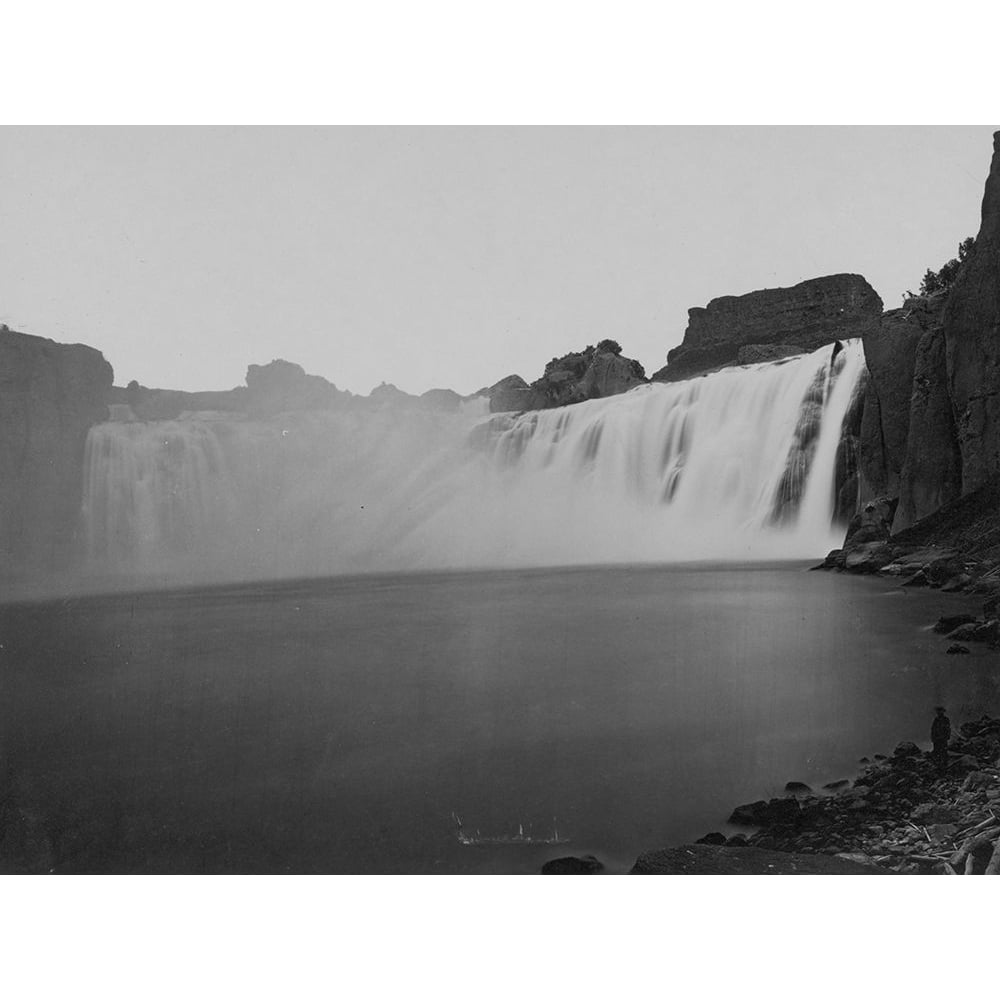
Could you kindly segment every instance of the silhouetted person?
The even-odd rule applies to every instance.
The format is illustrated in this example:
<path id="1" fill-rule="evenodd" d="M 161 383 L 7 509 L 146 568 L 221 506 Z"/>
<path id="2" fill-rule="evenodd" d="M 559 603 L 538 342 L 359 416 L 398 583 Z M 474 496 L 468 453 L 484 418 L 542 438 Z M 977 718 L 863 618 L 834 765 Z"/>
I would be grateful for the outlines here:
<path id="1" fill-rule="evenodd" d="M 933 747 L 933 757 L 937 765 L 938 770 L 942 772 L 946 769 L 948 761 L 948 746 L 951 734 L 951 725 L 943 707 L 936 707 L 936 714 L 931 727 L 931 736 Z"/>

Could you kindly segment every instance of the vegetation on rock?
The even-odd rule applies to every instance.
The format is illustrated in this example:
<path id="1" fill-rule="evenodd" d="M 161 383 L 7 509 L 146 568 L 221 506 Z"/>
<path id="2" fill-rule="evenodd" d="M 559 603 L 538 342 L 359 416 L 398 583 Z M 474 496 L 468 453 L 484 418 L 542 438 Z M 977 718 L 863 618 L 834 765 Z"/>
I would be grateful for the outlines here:
<path id="1" fill-rule="evenodd" d="M 950 259 L 936 272 L 931 269 L 926 271 L 919 288 L 919 295 L 924 296 L 930 296 L 942 292 L 946 292 L 952 287 L 962 266 L 975 250 L 975 238 L 970 236 L 963 240 L 958 246 L 958 257 Z M 908 291 L 905 297 L 914 298 L 913 293 Z"/>

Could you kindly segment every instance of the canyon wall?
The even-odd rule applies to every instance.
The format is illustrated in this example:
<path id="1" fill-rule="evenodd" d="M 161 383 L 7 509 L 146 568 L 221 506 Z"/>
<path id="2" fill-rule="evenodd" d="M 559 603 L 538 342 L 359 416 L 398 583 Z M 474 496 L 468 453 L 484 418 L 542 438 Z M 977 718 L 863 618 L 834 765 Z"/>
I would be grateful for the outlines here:
<path id="1" fill-rule="evenodd" d="M 994 134 L 994 153 L 982 203 L 981 223 L 972 254 L 963 266 L 948 297 L 943 319 L 948 391 L 952 404 L 962 462 L 962 493 L 966 494 L 986 483 L 1000 471 L 1000 131 Z"/>
<path id="2" fill-rule="evenodd" d="M 669 352 L 667 365 L 652 375 L 654 381 L 679 381 L 730 365 L 775 359 L 792 354 L 809 352 L 836 341 L 861 337 L 879 327 L 882 310 L 881 299 L 864 278 L 854 274 L 838 274 L 809 279 L 789 288 L 765 289 L 738 296 L 725 296 L 714 299 L 705 307 L 689 309 L 689 322 L 681 344 Z"/>
<path id="3" fill-rule="evenodd" d="M 112 368 L 97 350 L 80 344 L 67 345 L 10 330 L 0 326 L 0 554 L 4 576 L 25 572 L 45 572 L 63 567 L 71 560 L 73 542 L 79 519 L 83 484 L 84 445 L 90 427 L 108 418 L 107 398 L 113 382 Z"/>

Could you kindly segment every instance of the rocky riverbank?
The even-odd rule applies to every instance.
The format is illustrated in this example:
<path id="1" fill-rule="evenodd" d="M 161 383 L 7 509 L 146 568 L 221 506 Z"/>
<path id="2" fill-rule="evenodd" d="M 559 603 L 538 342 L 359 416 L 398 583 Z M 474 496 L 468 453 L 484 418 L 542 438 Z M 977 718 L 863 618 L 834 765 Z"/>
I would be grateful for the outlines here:
<path id="1" fill-rule="evenodd" d="M 940 762 L 911 742 L 900 743 L 891 754 L 862 759 L 862 770 L 853 780 L 845 779 L 829 784 L 817 792 L 802 783 L 789 782 L 784 797 L 738 805 L 729 818 L 729 824 L 750 828 L 752 832 L 729 837 L 713 831 L 696 844 L 724 848 L 729 858 L 734 848 L 746 847 L 798 855 L 820 855 L 903 874 L 999 874 L 1000 862 L 1000 719 L 986 717 L 963 723 L 950 742 L 947 759 Z"/>

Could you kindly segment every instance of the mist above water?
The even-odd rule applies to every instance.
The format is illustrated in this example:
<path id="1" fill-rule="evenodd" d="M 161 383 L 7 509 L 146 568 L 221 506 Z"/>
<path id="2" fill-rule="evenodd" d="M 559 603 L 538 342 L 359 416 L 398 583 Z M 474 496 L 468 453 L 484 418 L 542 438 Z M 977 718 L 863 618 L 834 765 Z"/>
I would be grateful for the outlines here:
<path id="1" fill-rule="evenodd" d="M 861 343 L 849 342 L 838 354 L 829 348 L 782 362 L 730 369 L 682 383 L 645 385 L 629 393 L 555 410 L 488 416 L 481 400 L 458 411 L 297 412 L 263 421 L 199 414 L 170 422 L 111 422 L 93 428 L 88 439 L 82 527 L 85 571 L 95 579 L 145 585 L 401 570 L 586 564 L 606 562 L 773 559 L 821 556 L 839 542 L 843 527 L 833 524 L 836 455 L 846 415 L 865 368 Z"/>

